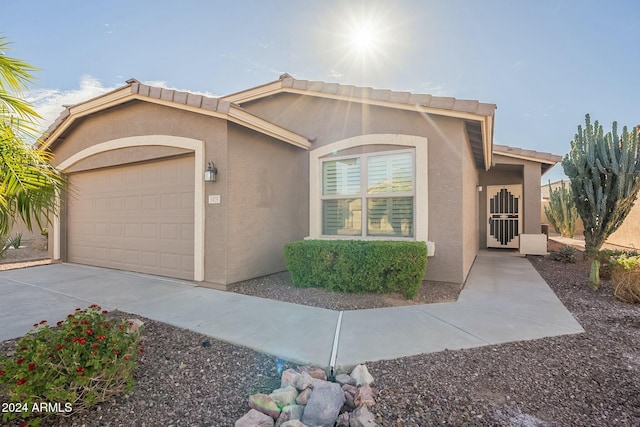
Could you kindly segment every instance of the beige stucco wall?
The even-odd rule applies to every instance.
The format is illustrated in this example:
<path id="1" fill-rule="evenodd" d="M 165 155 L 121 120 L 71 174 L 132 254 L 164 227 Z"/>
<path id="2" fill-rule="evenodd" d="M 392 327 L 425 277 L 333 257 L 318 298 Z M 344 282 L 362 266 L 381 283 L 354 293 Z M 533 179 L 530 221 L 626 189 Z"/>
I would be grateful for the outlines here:
<path id="1" fill-rule="evenodd" d="M 292 94 L 279 95 L 242 105 L 250 112 L 310 138 L 313 142 L 313 149 L 351 137 L 367 134 L 405 134 L 425 137 L 428 141 L 428 223 L 428 240 L 435 242 L 436 254 L 429 259 L 426 278 L 430 280 L 459 283 L 463 282 L 477 251 L 477 220 L 466 209 L 476 203 L 475 189 L 476 171 L 471 158 L 463 120 L 438 116 L 423 115 L 412 112 L 358 104 L 308 96 L 304 97 Z M 464 174 L 460 173 L 463 168 L 471 168 Z M 472 200 L 463 202 L 463 198 L 470 196 Z"/>
<path id="2" fill-rule="evenodd" d="M 66 168 L 65 173 L 71 173 L 106 167 L 146 161 L 169 157 L 193 154 L 188 150 L 175 147 L 159 146 L 150 147 L 147 146 L 143 147 L 130 147 L 113 150 L 106 154 L 102 153 L 91 156 L 81 160 Z"/>
<path id="3" fill-rule="evenodd" d="M 611 235 L 606 241 L 607 244 L 618 246 L 625 248 L 631 248 L 640 250 L 640 204 L 637 200 L 636 203 L 618 230 Z"/>
<path id="4" fill-rule="evenodd" d="M 227 239 L 227 282 L 231 283 L 276 272 L 285 270 L 283 252 L 285 243 L 302 239 L 308 235 L 308 151 L 256 133 L 235 125 L 229 125 L 229 137 L 227 181 L 228 206 Z M 207 209 L 211 209 L 215 205 L 209 205 Z"/>
<path id="5" fill-rule="evenodd" d="M 528 161 L 524 161 L 523 191 L 524 205 L 524 215 L 523 234 L 541 234 L 541 224 L 539 214 L 541 207 L 540 187 L 541 175 L 541 164 Z"/>
<path id="6" fill-rule="evenodd" d="M 479 181 L 479 174 L 475 166 L 473 155 L 469 144 L 465 144 L 467 149 L 463 151 L 462 175 L 462 210 L 463 232 L 464 246 L 462 247 L 463 267 L 463 281 L 465 280 L 479 250 L 479 198 L 477 188 Z"/>

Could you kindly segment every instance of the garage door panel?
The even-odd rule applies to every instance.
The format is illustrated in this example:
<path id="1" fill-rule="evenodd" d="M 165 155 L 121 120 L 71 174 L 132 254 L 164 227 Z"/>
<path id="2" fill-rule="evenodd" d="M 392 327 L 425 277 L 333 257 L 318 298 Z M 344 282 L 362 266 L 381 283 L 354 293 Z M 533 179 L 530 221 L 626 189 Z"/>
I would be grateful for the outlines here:
<path id="1" fill-rule="evenodd" d="M 138 238 L 140 235 L 139 231 L 140 227 L 140 225 L 135 223 L 134 224 L 130 223 L 126 223 L 128 224 L 125 224 L 125 237 L 128 238 Z"/>
<path id="2" fill-rule="evenodd" d="M 110 248 L 108 251 L 109 257 L 109 261 L 119 263 L 123 263 L 124 259 L 122 251 L 123 250 Z"/>
<path id="3" fill-rule="evenodd" d="M 70 262 L 74 262 L 189 279 L 193 279 L 194 222 L 194 157 L 181 158 L 77 173 L 70 176 L 72 195 L 68 210 L 68 242 L 67 257 Z"/>

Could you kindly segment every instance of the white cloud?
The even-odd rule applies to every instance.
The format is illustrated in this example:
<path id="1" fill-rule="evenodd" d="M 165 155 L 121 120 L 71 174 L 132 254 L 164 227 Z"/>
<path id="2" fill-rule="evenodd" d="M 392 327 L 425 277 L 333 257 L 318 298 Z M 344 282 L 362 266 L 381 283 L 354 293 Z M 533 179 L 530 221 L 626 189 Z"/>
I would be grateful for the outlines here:
<path id="1" fill-rule="evenodd" d="M 81 78 L 79 84 L 79 88 L 65 91 L 57 89 L 48 89 L 46 88 L 33 90 L 26 98 L 34 107 L 36 111 L 42 118 L 39 124 L 39 128 L 43 131 L 55 120 L 64 109 L 64 105 L 74 105 L 88 100 L 106 93 L 115 89 L 115 87 L 106 87 L 97 79 L 91 76 L 86 75 Z"/>
<path id="2" fill-rule="evenodd" d="M 65 106 L 72 106 L 102 95 L 125 85 L 125 83 L 113 87 L 105 86 L 96 78 L 90 75 L 86 75 L 81 77 L 78 88 L 64 91 L 59 89 L 49 89 L 45 88 L 33 90 L 25 99 L 31 103 L 42 118 L 38 126 L 40 131 L 46 130 L 64 110 Z M 217 96 L 211 93 L 179 89 L 172 87 L 165 81 L 145 81 L 144 84 L 156 87 L 173 90 L 183 91 L 215 98 Z"/>

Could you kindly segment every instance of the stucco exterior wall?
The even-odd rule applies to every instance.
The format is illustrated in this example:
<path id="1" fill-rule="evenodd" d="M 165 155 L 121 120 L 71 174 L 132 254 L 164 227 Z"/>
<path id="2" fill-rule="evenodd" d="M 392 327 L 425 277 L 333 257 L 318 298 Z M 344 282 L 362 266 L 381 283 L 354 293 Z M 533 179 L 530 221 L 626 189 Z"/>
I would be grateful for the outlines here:
<path id="1" fill-rule="evenodd" d="M 188 150 L 175 147 L 157 146 L 151 147 L 145 146 L 143 147 L 128 147 L 110 151 L 108 154 L 102 153 L 91 156 L 77 162 L 69 167 L 65 171 L 66 174 L 117 165 L 148 161 L 168 157 L 193 154 Z"/>
<path id="2" fill-rule="evenodd" d="M 539 213 L 541 209 L 541 199 L 540 194 L 541 168 L 540 164 L 531 162 L 524 162 L 523 188 L 524 208 L 524 219 L 523 234 L 541 234 L 541 223 Z"/>
<path id="3" fill-rule="evenodd" d="M 428 138 L 428 219 L 428 240 L 435 242 L 436 255 L 429 258 L 426 277 L 429 280 L 462 283 L 477 249 L 477 237 L 465 238 L 465 233 L 475 229 L 476 218 L 471 218 L 472 214 L 467 212 L 463 219 L 463 210 L 469 205 L 463 205 L 463 197 L 468 197 L 473 188 L 473 200 L 465 203 L 475 203 L 475 166 L 471 158 L 463 120 L 439 116 L 422 115 L 418 113 L 307 96 L 303 97 L 295 94 L 281 94 L 242 105 L 250 112 L 307 137 L 313 141 L 313 149 L 351 137 L 368 134 L 398 134 L 415 135 Z M 461 173 L 462 168 L 471 168 L 466 176 Z"/>
<path id="4" fill-rule="evenodd" d="M 429 140 L 429 239 L 435 243 L 435 256 L 429 259 L 427 270 L 427 279 L 437 281 L 462 283 L 467 275 L 464 269 L 464 260 L 465 246 L 473 244 L 473 236 L 469 241 L 465 235 L 465 221 L 463 215 L 463 211 L 465 207 L 464 195 L 464 175 L 462 170 L 465 165 L 464 161 L 467 153 L 466 142 L 466 135 L 463 122 L 452 119 L 437 120 L 439 135 L 432 135 Z"/>
<path id="5" fill-rule="evenodd" d="M 479 198 L 477 188 L 479 181 L 478 171 L 475 167 L 472 151 L 469 144 L 465 144 L 466 150 L 463 150 L 462 167 L 462 208 L 463 234 L 464 244 L 462 250 L 463 263 L 462 268 L 463 277 L 462 281 L 464 282 L 474 261 L 479 249 Z"/>
<path id="6" fill-rule="evenodd" d="M 232 283 L 285 270 L 283 252 L 285 243 L 302 239 L 308 235 L 309 204 L 308 195 L 308 152 L 304 150 L 247 130 L 238 126 L 229 125 L 229 134 L 227 182 L 228 206 L 227 283 Z"/>
<path id="7" fill-rule="evenodd" d="M 611 235 L 606 241 L 607 244 L 611 245 L 640 250 L 640 205 L 637 200 L 636 203 L 618 230 Z"/>

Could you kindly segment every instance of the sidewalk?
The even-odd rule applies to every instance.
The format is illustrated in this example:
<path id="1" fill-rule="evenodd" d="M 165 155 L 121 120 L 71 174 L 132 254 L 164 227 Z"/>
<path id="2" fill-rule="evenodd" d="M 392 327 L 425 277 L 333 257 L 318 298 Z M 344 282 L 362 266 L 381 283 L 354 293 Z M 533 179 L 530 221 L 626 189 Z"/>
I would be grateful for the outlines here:
<path id="1" fill-rule="evenodd" d="M 340 369 L 364 362 L 433 352 L 585 332 L 526 259 L 509 253 L 483 251 L 478 256 L 457 302 L 341 312 L 287 303 L 199 287 L 190 282 L 153 276 L 71 264 L 57 264 L 0 272 L 0 341 L 24 335 L 35 322 L 44 319 L 53 322 L 62 319 L 76 308 L 97 304 L 108 310 L 116 309 L 198 332 L 212 337 L 296 362 Z"/>

